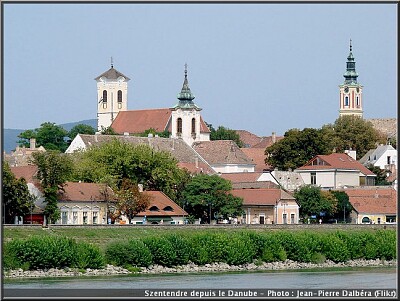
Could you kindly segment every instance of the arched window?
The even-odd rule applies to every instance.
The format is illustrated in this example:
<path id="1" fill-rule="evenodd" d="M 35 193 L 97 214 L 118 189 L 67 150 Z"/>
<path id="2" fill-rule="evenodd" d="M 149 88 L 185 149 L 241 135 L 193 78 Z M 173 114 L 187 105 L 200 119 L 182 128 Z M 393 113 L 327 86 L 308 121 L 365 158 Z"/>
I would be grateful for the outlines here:
<path id="1" fill-rule="evenodd" d="M 167 211 L 174 211 L 172 207 L 171 206 L 167 206 L 162 210 Z"/>
<path id="2" fill-rule="evenodd" d="M 107 91 L 105 90 L 103 90 L 103 96 L 102 98 L 103 108 L 107 108 Z"/>
<path id="3" fill-rule="evenodd" d="M 362 222 L 363 223 L 369 223 L 370 221 L 369 217 L 363 217 Z"/>
<path id="4" fill-rule="evenodd" d="M 177 120 L 177 133 L 180 134 L 182 133 L 182 120 L 183 119 L 179 118 Z"/>
<path id="5" fill-rule="evenodd" d="M 194 134 L 196 133 L 196 122 L 195 118 L 192 118 L 191 133 Z"/>
<path id="6" fill-rule="evenodd" d="M 348 106 L 349 106 L 349 98 L 347 95 L 345 98 L 345 104 L 343 105 Z"/>
<path id="7" fill-rule="evenodd" d="M 120 90 L 118 90 L 117 97 L 118 109 L 121 109 L 122 107 L 122 91 Z"/>
<path id="8" fill-rule="evenodd" d="M 153 206 L 148 209 L 151 211 L 159 211 L 159 208 L 157 206 Z"/>

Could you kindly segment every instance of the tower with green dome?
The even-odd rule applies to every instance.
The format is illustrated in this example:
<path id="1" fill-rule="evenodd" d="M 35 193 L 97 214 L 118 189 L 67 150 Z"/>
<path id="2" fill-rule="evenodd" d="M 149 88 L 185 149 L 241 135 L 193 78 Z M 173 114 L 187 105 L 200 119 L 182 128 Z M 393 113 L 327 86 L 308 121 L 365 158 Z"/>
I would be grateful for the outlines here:
<path id="1" fill-rule="evenodd" d="M 357 116 L 363 118 L 362 99 L 362 90 L 363 86 L 357 82 L 358 75 L 355 68 L 355 62 L 354 57 L 352 51 L 352 44 L 350 39 L 350 52 L 347 58 L 346 67 L 346 71 L 343 75 L 345 79 L 343 84 L 339 85 L 340 97 L 340 105 L 339 116 L 350 115 Z"/>

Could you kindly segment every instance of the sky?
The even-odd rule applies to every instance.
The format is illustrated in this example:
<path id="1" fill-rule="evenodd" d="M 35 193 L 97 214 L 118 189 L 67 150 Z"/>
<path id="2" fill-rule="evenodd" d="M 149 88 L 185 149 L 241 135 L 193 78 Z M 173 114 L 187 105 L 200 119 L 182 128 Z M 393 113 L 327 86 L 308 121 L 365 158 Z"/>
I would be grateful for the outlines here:
<path id="1" fill-rule="evenodd" d="M 97 88 L 95 78 L 110 68 L 112 56 L 114 68 L 130 78 L 128 85 L 128 110 L 166 108 L 175 106 L 184 78 L 184 66 L 187 62 L 189 85 L 204 120 L 215 128 L 222 126 L 237 130 L 246 130 L 260 136 L 282 135 L 289 129 L 319 128 L 336 120 L 339 115 L 339 85 L 343 83 L 351 38 L 359 84 L 363 85 L 363 100 L 364 118 L 397 118 L 397 4 L 359 3 L 259 3 L 255 4 L 235 3 L 220 4 L 214 3 L 99 3 L 22 3 L 12 2 L 3 4 L 2 36 L 3 52 L 3 129 L 35 129 L 45 122 L 60 124 L 97 118 Z"/>

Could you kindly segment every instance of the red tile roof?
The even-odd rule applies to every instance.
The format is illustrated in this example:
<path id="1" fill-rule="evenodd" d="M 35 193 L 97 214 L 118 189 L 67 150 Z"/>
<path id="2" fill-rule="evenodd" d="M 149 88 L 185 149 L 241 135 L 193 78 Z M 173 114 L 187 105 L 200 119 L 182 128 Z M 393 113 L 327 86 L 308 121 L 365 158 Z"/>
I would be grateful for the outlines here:
<path id="1" fill-rule="evenodd" d="M 280 200 L 295 200 L 295 198 L 290 194 L 280 189 L 233 189 L 231 191 L 232 195 L 243 198 L 243 205 L 274 205 Z"/>
<path id="2" fill-rule="evenodd" d="M 148 109 L 146 110 L 138 110 L 120 111 L 113 122 L 111 126 L 116 133 L 123 134 L 124 132 L 133 133 L 142 133 L 147 130 L 151 128 L 158 132 L 162 132 L 167 129 L 169 130 L 168 125 L 171 115 L 171 109 Z"/>
<path id="3" fill-rule="evenodd" d="M 104 197 L 100 194 L 104 186 L 103 184 L 91 183 L 66 182 L 64 186 L 64 192 L 62 191 L 59 192 L 59 200 L 62 201 L 103 201 Z M 111 195 L 112 193 L 111 188 L 108 188 Z"/>
<path id="4" fill-rule="evenodd" d="M 334 153 L 329 155 L 318 155 L 313 158 L 301 167 L 297 168 L 297 170 L 324 170 L 335 169 L 354 170 L 358 170 L 365 175 L 370 176 L 376 175 L 370 171 L 370 170 L 354 159 L 345 153 Z M 321 162 L 317 165 L 317 161 Z"/>
<path id="5" fill-rule="evenodd" d="M 258 144 L 262 139 L 262 138 L 246 130 L 235 130 L 235 131 L 239 136 L 240 140 L 247 146 L 245 147 L 253 147 L 253 145 Z"/>
<path id="6" fill-rule="evenodd" d="M 258 179 L 262 174 L 262 172 L 239 172 L 235 173 L 224 173 L 220 175 L 220 177 L 230 181 L 233 183 L 250 182 L 254 182 L 258 180 Z"/>
<path id="7" fill-rule="evenodd" d="M 38 167 L 35 165 L 26 165 L 28 166 L 24 166 L 10 167 L 10 168 L 12 172 L 18 180 L 20 178 L 25 178 L 26 182 L 28 183 L 39 184 L 39 180 L 36 178 L 37 170 L 38 172 Z"/>
<path id="8" fill-rule="evenodd" d="M 265 150 L 265 148 L 241 148 L 241 149 L 256 165 L 254 170 L 257 171 L 261 172 L 264 170 L 269 170 L 273 168 L 273 167 L 265 163 L 265 161 L 266 155 L 264 154 Z"/>
<path id="9" fill-rule="evenodd" d="M 168 108 L 163 108 L 159 109 L 152 109 L 136 110 L 120 111 L 111 125 L 115 132 L 121 134 L 127 132 L 132 134 L 137 133 L 142 133 L 148 129 L 153 128 L 157 132 L 162 132 L 165 130 L 171 131 L 171 117 L 172 111 Z M 201 116 L 200 123 L 200 133 L 209 133 L 210 131 L 206 124 Z"/>
<path id="10" fill-rule="evenodd" d="M 353 207 L 358 213 L 381 214 L 397 214 L 397 192 L 393 187 L 388 188 L 376 187 L 367 187 L 369 188 L 357 189 L 354 188 L 350 189 L 343 189 L 349 197 L 349 200 Z"/>
<path id="11" fill-rule="evenodd" d="M 281 136 L 276 136 L 275 138 L 275 143 L 272 136 L 268 136 L 266 137 L 262 137 L 262 140 L 258 143 L 252 146 L 252 148 L 260 148 L 264 149 L 272 145 L 285 137 Z"/>
<path id="12" fill-rule="evenodd" d="M 136 216 L 142 217 L 146 215 L 148 217 L 153 216 L 151 217 L 160 216 L 186 216 L 187 212 L 185 211 L 161 191 L 144 191 L 143 193 L 152 197 L 152 199 L 148 208 L 146 211 L 138 213 Z M 156 206 L 160 211 L 154 211 L 148 210 L 154 206 Z M 173 211 L 163 210 L 167 207 L 171 207 Z"/>

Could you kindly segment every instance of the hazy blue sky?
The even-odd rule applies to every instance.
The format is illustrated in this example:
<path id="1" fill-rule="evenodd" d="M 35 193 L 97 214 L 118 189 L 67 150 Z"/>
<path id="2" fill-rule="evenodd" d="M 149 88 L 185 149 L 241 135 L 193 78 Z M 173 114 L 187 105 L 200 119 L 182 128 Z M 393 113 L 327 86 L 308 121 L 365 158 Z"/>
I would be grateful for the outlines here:
<path id="1" fill-rule="evenodd" d="M 268 136 L 274 131 L 279 135 L 292 128 L 318 128 L 337 119 L 339 108 L 339 85 L 343 83 L 350 38 L 352 42 L 359 83 L 363 84 L 364 118 L 397 118 L 397 4 L 313 4 L 273 4 L 269 3 L 251 4 L 139 4 L 135 3 L 115 4 L 56 4 L 14 4 L 3 4 L 4 88 L 3 110 L 4 128 L 32 129 L 47 121 L 59 124 L 97 118 L 97 91 L 95 78 L 110 68 L 110 57 L 114 57 L 114 68 L 131 78 L 128 88 L 128 109 L 168 108 L 175 105 L 184 80 L 184 64 L 188 63 L 188 80 L 197 105 L 201 107 L 204 120 L 216 127 L 222 125 L 232 129 L 244 129 L 261 136 Z"/>

